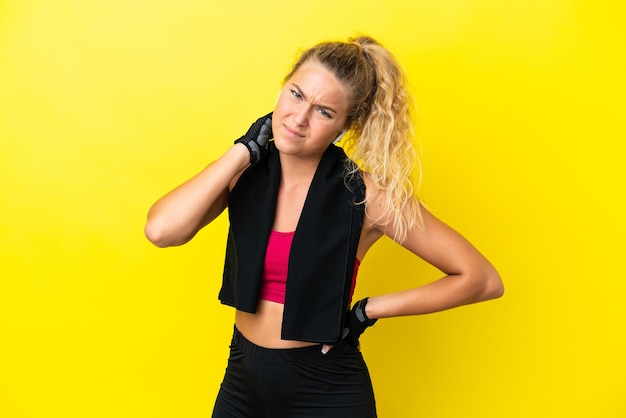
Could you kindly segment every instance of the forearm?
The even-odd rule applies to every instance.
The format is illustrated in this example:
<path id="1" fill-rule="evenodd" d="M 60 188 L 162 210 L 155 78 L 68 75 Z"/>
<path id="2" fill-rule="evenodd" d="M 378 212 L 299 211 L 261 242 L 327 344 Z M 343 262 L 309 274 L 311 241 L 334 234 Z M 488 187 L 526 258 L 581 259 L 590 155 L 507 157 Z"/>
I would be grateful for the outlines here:
<path id="1" fill-rule="evenodd" d="M 399 316 L 418 315 L 432 313 L 500 297 L 503 292 L 502 282 L 497 272 L 492 268 L 488 268 L 483 272 L 474 276 L 466 275 L 449 275 L 426 285 L 402 291 L 369 298 L 366 308 L 366 313 L 369 318 L 382 318 Z"/>
<path id="2" fill-rule="evenodd" d="M 157 246 L 164 247 L 183 244 L 193 237 L 198 231 L 221 213 L 227 204 L 228 188 L 233 179 L 245 168 L 249 165 L 249 152 L 241 143 L 233 146 L 221 157 L 192 178 L 179 186 L 158 200 L 149 210 L 145 233 L 148 239 Z"/>

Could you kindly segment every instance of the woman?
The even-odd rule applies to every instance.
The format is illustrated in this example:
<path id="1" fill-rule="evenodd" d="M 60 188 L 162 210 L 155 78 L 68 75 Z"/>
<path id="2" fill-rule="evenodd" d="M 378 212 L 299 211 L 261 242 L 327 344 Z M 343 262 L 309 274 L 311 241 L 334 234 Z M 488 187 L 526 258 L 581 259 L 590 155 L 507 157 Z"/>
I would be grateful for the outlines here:
<path id="1" fill-rule="evenodd" d="M 145 234 L 158 247 L 184 244 L 228 207 L 230 227 L 220 301 L 236 308 L 235 329 L 227 370 L 215 406 L 213 417 L 376 417 L 376 409 L 369 375 L 358 346 L 359 335 L 380 318 L 431 313 L 502 296 L 503 286 L 497 271 L 467 240 L 427 211 L 414 194 L 411 175 L 416 162 L 412 139 L 411 98 L 406 89 L 403 73 L 390 52 L 370 37 L 359 37 L 348 42 L 324 42 L 303 53 L 286 78 L 273 112 L 257 120 L 243 137 L 207 168 L 157 201 L 149 211 Z M 427 285 L 394 293 L 367 298 L 351 304 L 359 265 L 371 246 L 385 234 L 447 275 Z M 345 143 L 350 159 L 334 143 L 347 133 Z"/>

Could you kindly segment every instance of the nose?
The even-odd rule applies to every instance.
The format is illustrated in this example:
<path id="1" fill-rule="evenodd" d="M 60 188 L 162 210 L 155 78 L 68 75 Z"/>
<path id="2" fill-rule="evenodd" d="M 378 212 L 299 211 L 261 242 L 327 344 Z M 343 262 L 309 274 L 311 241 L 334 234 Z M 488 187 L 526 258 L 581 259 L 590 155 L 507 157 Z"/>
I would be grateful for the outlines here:
<path id="1" fill-rule="evenodd" d="M 294 115 L 294 122 L 299 126 L 306 126 L 308 123 L 309 110 L 309 106 L 308 105 L 303 103 L 295 110 Z"/>

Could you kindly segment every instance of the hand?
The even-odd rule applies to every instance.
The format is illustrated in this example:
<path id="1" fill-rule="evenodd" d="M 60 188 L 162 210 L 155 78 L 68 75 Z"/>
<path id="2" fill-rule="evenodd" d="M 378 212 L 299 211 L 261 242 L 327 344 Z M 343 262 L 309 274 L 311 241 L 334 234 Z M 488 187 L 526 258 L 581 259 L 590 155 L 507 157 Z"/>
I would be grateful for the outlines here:
<path id="1" fill-rule="evenodd" d="M 365 298 L 355 303 L 347 316 L 343 332 L 343 340 L 347 342 L 352 348 L 357 348 L 359 344 L 359 337 L 366 329 L 376 323 L 377 319 L 371 319 L 367 317 L 365 310 L 367 304 L 368 298 Z"/>
<path id="2" fill-rule="evenodd" d="M 270 113 L 258 119 L 251 126 L 245 135 L 235 141 L 235 143 L 243 143 L 248 149 L 250 153 L 250 163 L 253 164 L 267 156 L 268 152 L 268 147 L 269 141 L 273 136 L 271 124 L 272 118 L 272 111 Z"/>
<path id="3" fill-rule="evenodd" d="M 346 318 L 342 335 L 342 340 L 349 344 L 352 348 L 358 348 L 360 335 L 369 327 L 376 323 L 377 319 L 371 319 L 367 317 L 365 310 L 367 304 L 368 298 L 364 298 L 364 299 L 357 301 L 353 306 Z M 329 350 L 333 348 L 333 345 L 322 345 L 322 353 L 327 354 Z"/>

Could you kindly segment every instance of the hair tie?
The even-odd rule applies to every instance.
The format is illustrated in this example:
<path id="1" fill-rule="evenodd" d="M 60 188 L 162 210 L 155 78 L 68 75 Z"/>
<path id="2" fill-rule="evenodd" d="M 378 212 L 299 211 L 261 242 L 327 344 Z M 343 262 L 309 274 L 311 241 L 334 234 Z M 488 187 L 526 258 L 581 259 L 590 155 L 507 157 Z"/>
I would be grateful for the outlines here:
<path id="1" fill-rule="evenodd" d="M 358 47 L 359 49 L 362 53 L 364 52 L 363 47 L 358 41 L 354 40 L 355 41 L 351 41 L 350 43 Z"/>

